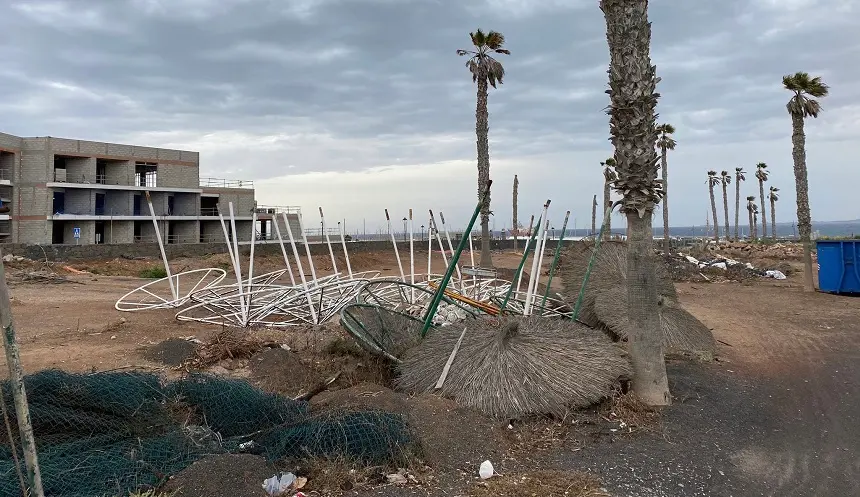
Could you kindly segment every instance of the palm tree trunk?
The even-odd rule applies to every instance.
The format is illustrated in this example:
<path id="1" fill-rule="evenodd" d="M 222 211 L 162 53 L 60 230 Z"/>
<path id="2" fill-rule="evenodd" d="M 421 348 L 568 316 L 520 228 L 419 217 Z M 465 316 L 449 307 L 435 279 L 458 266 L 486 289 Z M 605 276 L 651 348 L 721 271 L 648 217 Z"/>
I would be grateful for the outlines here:
<path id="1" fill-rule="evenodd" d="M 770 210 L 771 216 L 771 238 L 776 241 L 775 216 L 775 201 L 771 198 L 770 202 L 771 212 Z"/>
<path id="2" fill-rule="evenodd" d="M 756 238 L 756 224 L 754 221 L 753 216 L 753 212 L 751 209 L 748 211 L 749 215 L 749 224 L 750 228 L 749 235 L 750 241 L 755 240 Z"/>
<path id="3" fill-rule="evenodd" d="M 598 204 L 596 199 L 596 195 L 594 195 L 593 200 L 592 210 L 591 225 L 591 233 L 596 236 L 596 216 L 597 206 Z"/>
<path id="4" fill-rule="evenodd" d="M 725 237 L 727 240 L 730 238 L 729 231 L 729 214 L 727 192 L 727 185 L 724 180 L 722 183 L 722 188 L 724 208 L 724 213 L 725 227 L 724 231 L 725 233 Z"/>
<path id="5" fill-rule="evenodd" d="M 767 237 L 767 224 L 766 217 L 767 219 L 765 204 L 765 198 L 763 184 L 763 180 L 759 179 L 760 192 L 760 196 L 762 227 L 763 228 L 762 235 L 763 239 Z"/>
<path id="6" fill-rule="evenodd" d="M 661 149 L 661 155 L 663 198 L 663 204 L 662 208 L 663 220 L 664 248 L 664 254 L 668 257 L 670 253 L 671 244 L 669 236 L 669 221 L 668 198 L 668 181 L 667 174 L 668 170 L 667 163 L 667 151 L 664 145 Z"/>
<path id="7" fill-rule="evenodd" d="M 513 206 L 512 223 L 513 239 L 514 237 L 513 247 L 515 251 L 517 250 L 518 232 L 518 207 L 517 203 L 518 199 L 518 184 L 519 184 L 517 175 L 515 175 L 513 186 Z"/>
<path id="8" fill-rule="evenodd" d="M 713 188 L 713 184 L 709 184 L 709 192 L 713 218 L 714 224 L 714 240 L 719 243 L 719 231 L 720 231 L 718 222 L 717 211 L 714 193 Z"/>
<path id="9" fill-rule="evenodd" d="M 740 195 L 740 181 L 739 176 L 736 175 L 735 181 L 736 187 L 736 192 L 735 215 L 734 238 L 735 242 L 739 240 L 739 230 L 738 226 L 739 222 Z"/>
<path id="10" fill-rule="evenodd" d="M 620 183 L 632 186 L 624 194 L 623 211 L 627 217 L 628 236 L 627 287 L 627 314 L 630 326 L 628 344 L 633 370 L 633 390 L 639 398 L 649 405 L 669 405 L 671 401 L 667 379 L 657 294 L 653 247 L 652 218 L 657 187 L 656 154 L 654 147 L 657 138 L 655 109 L 657 101 L 655 67 L 651 64 L 650 51 L 651 28 L 648 19 L 648 0 L 600 0 L 600 6 L 605 15 L 607 39 L 610 55 L 609 87 L 610 101 L 610 127 Z"/>
<path id="11" fill-rule="evenodd" d="M 476 128 L 477 146 L 478 188 L 479 201 L 486 190 L 486 186 L 489 180 L 489 170 L 490 166 L 488 136 L 488 108 L 487 104 L 488 94 L 488 81 L 484 78 L 479 78 L 477 84 Z M 493 268 L 490 248 L 491 243 L 489 227 L 490 205 L 490 195 L 488 191 L 481 207 L 481 224 L 482 236 L 480 265 L 484 268 Z"/>
<path id="12" fill-rule="evenodd" d="M 610 207 L 611 203 L 610 194 L 610 183 L 606 180 L 604 185 L 603 202 L 603 213 Z M 611 235 L 611 215 L 606 218 L 606 228 L 604 232 L 604 240 L 610 239 Z"/>
<path id="13" fill-rule="evenodd" d="M 808 184 L 805 145 L 804 121 L 801 115 L 792 114 L 792 138 L 793 148 L 792 152 L 796 185 L 798 229 L 801 241 L 804 247 L 804 291 L 814 293 L 815 289 L 812 272 L 811 241 L 811 217 L 808 193 Z"/>

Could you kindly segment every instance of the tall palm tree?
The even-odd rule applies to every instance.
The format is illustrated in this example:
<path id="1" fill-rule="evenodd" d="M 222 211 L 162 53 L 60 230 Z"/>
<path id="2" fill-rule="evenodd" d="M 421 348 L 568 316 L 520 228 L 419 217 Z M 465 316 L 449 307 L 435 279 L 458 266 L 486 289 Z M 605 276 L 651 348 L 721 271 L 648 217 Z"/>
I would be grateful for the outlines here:
<path id="1" fill-rule="evenodd" d="M 598 206 L 596 195 L 593 196 L 592 212 L 591 227 L 591 231 L 592 235 L 596 235 L 596 222 L 597 204 Z"/>
<path id="2" fill-rule="evenodd" d="M 727 185 L 731 183 L 731 175 L 727 171 L 723 170 L 720 174 L 720 179 L 722 186 L 724 213 L 725 226 L 724 231 L 726 240 L 730 239 L 729 230 L 729 213 L 728 204 L 727 189 Z"/>
<path id="3" fill-rule="evenodd" d="M 772 239 L 776 240 L 775 215 L 775 202 L 779 200 L 778 194 L 779 188 L 772 186 L 769 189 L 769 193 L 768 197 L 770 202 L 771 222 L 771 231 Z"/>
<path id="4" fill-rule="evenodd" d="M 753 211 L 758 209 L 757 208 L 754 202 L 755 202 L 755 196 L 747 196 L 747 208 L 749 216 L 749 237 L 750 241 L 757 240 L 757 224 L 754 220 Z"/>
<path id="5" fill-rule="evenodd" d="M 663 212 L 664 251 L 668 257 L 670 250 L 669 225 L 668 196 L 668 181 L 667 176 L 668 172 L 667 161 L 667 150 L 674 150 L 677 143 L 671 135 L 675 133 L 675 128 L 670 124 L 664 123 L 657 126 L 656 130 L 658 134 L 657 145 L 661 152 L 661 156 L 662 174 L 663 204 L 662 208 Z"/>
<path id="6" fill-rule="evenodd" d="M 709 189 L 710 200 L 712 211 L 712 217 L 714 224 L 714 240 L 719 243 L 719 238 L 720 232 L 714 193 L 714 186 L 718 185 L 721 180 L 717 176 L 716 171 L 710 170 L 707 172 L 708 178 L 707 182 Z"/>
<path id="7" fill-rule="evenodd" d="M 757 226 L 758 220 L 759 208 L 757 204 L 753 203 L 752 207 L 753 215 L 753 223 L 756 227 L 756 239 L 759 239 L 758 235 Z M 763 233 L 761 238 L 765 238 Z"/>
<path id="8" fill-rule="evenodd" d="M 476 127 L 477 145 L 478 189 L 479 202 L 482 202 L 481 217 L 482 240 L 481 245 L 481 267 L 492 268 L 492 262 L 490 250 L 489 218 L 491 213 L 490 208 L 490 196 L 488 192 L 484 195 L 489 178 L 490 163 L 488 137 L 488 85 L 496 88 L 497 84 L 502 84 L 505 72 L 501 63 L 494 58 L 491 54 L 502 54 L 509 55 L 510 51 L 503 48 L 505 38 L 500 32 L 490 31 L 485 33 L 480 29 L 469 34 L 473 45 L 469 50 L 458 49 L 456 53 L 460 56 L 469 55 L 469 59 L 466 64 L 472 74 L 473 82 L 477 83 Z"/>
<path id="9" fill-rule="evenodd" d="M 805 145 L 804 121 L 806 117 L 817 118 L 821 110 L 820 103 L 813 98 L 822 98 L 827 96 L 830 88 L 818 77 L 811 77 L 808 73 L 798 72 L 793 75 L 787 75 L 783 77 L 784 88 L 794 93 L 785 107 L 792 118 L 792 140 L 793 148 L 792 152 L 796 187 L 798 227 L 801 241 L 804 246 L 804 290 L 810 292 L 815 291 L 812 274 L 811 241 L 811 216 L 809 204 L 807 171 Z"/>
<path id="10" fill-rule="evenodd" d="M 651 405 L 666 405 L 671 403 L 665 365 L 653 253 L 652 214 L 662 195 L 661 183 L 657 176 L 657 155 L 654 145 L 657 139 L 655 109 L 659 95 L 656 91 L 657 78 L 650 57 L 651 26 L 648 17 L 648 0 L 600 0 L 599 5 L 605 16 L 607 41 L 610 55 L 609 86 L 610 105 L 608 109 L 611 141 L 615 149 L 614 156 L 618 178 L 614 186 L 622 194 L 621 211 L 627 218 L 628 233 L 627 296 L 627 315 L 631 331 L 628 341 L 633 371 L 633 390 L 640 399 Z"/>
<path id="11" fill-rule="evenodd" d="M 767 163 L 761 162 L 756 165 L 756 169 L 755 176 L 758 180 L 759 184 L 762 216 L 762 238 L 767 237 L 767 227 L 765 203 L 764 185 L 768 178 Z"/>
<path id="12" fill-rule="evenodd" d="M 611 200 L 610 195 L 611 187 L 618 178 L 618 176 L 615 170 L 616 162 L 614 158 L 609 158 L 600 164 L 603 166 L 604 183 L 603 200 L 603 213 L 611 206 Z M 604 232 L 604 239 L 611 239 L 611 216 L 608 216 L 606 220 L 606 228 Z"/>
<path id="13" fill-rule="evenodd" d="M 739 240 L 739 235 L 738 228 L 739 220 L 740 198 L 740 186 L 742 181 L 745 181 L 745 172 L 742 167 L 736 167 L 735 170 L 736 200 L 735 211 L 735 218 L 734 237 L 735 241 Z"/>

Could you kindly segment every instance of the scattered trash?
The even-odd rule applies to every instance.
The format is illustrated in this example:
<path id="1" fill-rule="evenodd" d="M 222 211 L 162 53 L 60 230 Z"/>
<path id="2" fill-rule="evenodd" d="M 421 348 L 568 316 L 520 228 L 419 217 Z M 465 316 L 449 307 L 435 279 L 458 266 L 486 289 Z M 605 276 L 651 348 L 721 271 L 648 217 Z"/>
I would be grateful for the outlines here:
<path id="1" fill-rule="evenodd" d="M 780 271 L 776 270 L 770 270 L 766 271 L 766 276 L 775 279 L 779 280 L 783 280 L 787 279 L 786 275 Z"/>
<path id="2" fill-rule="evenodd" d="M 263 488 L 269 496 L 276 497 L 286 495 L 296 481 L 296 476 L 292 473 L 286 473 L 279 476 L 275 475 L 265 480 L 262 485 Z"/>
<path id="3" fill-rule="evenodd" d="M 409 480 L 407 478 L 404 474 L 404 470 L 401 470 L 397 473 L 393 473 L 386 476 L 388 483 L 401 485 L 403 484 L 407 484 Z"/>
<path id="4" fill-rule="evenodd" d="M 484 460 L 486 461 L 482 462 L 479 468 L 479 477 L 484 480 L 491 478 L 495 475 L 494 468 L 492 464 L 489 460 Z"/>

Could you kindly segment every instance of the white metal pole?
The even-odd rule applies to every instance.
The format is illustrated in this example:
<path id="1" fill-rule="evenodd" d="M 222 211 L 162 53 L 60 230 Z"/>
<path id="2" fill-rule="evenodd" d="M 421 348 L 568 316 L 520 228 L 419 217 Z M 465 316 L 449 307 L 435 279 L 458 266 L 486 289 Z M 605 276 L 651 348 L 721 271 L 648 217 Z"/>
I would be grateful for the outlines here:
<path id="1" fill-rule="evenodd" d="M 257 217 L 256 208 L 252 212 L 251 234 L 250 245 L 250 250 L 249 267 L 247 287 L 248 293 L 246 297 L 247 301 L 247 305 L 246 306 L 250 314 L 252 295 L 252 284 L 254 268 L 255 247 L 256 237 L 256 227 Z"/>
<path id="2" fill-rule="evenodd" d="M 530 315 L 531 309 L 531 303 L 538 280 L 540 276 L 540 268 L 543 248 L 545 247 L 546 238 L 548 234 L 549 222 L 547 215 L 550 202 L 548 200 L 545 205 L 542 217 L 545 221 L 545 227 L 536 240 L 536 245 L 532 263 L 532 267 L 524 305 L 524 315 Z"/>
<path id="3" fill-rule="evenodd" d="M 427 234 L 428 248 L 427 278 L 427 282 L 429 282 L 432 269 L 432 246 L 433 242 L 432 229 L 432 216 L 428 218 Z"/>
<path id="4" fill-rule="evenodd" d="M 453 256 L 454 248 L 452 242 L 449 231 L 445 222 L 444 215 L 440 210 L 440 219 L 445 235 L 448 245 L 449 249 L 452 253 L 452 258 Z M 459 264 L 456 264 L 455 267 L 457 273 L 458 281 L 462 284 L 462 275 L 460 269 Z"/>
<path id="5" fill-rule="evenodd" d="M 319 207 L 319 210 L 321 218 L 321 226 L 324 233 L 330 256 L 332 263 L 333 271 L 333 275 L 338 273 L 336 260 L 334 255 L 332 246 L 329 234 L 326 228 L 326 226 L 322 207 Z"/>
<path id="6" fill-rule="evenodd" d="M 156 216 L 154 210 L 149 191 L 145 191 L 145 196 L 147 201 L 155 231 L 157 243 L 158 243 L 170 289 L 174 300 L 178 300 L 178 293 L 173 281 L 168 261 L 162 240 Z"/>
<path id="7" fill-rule="evenodd" d="M 318 286 L 317 285 L 317 277 L 314 264 L 309 245 L 307 238 L 306 230 L 304 230 L 301 213 L 298 213 L 299 228 L 301 229 L 302 240 L 305 247 L 306 254 L 310 268 L 314 287 Z"/>
<path id="8" fill-rule="evenodd" d="M 353 273 L 349 257 L 347 246 L 345 239 L 345 234 L 346 230 L 345 225 L 345 219 L 341 227 L 340 233 L 342 248 L 343 248 L 345 260 L 350 280 L 354 279 L 353 278 Z"/>
<path id="9" fill-rule="evenodd" d="M 24 375 L 21 363 L 14 325 L 8 288 L 6 281 L 4 265 L 0 261 L 0 324 L 2 330 L 6 361 L 9 373 L 11 391 L 15 408 L 26 468 L 26 483 L 30 489 L 22 489 L 22 492 L 28 490 L 31 497 L 44 497 L 44 493 L 29 409 L 24 383 Z M 9 440 L 11 446 L 14 441 Z M 17 450 L 12 446 L 12 451 Z"/>
<path id="10" fill-rule="evenodd" d="M 530 315 L 533 309 L 539 283 L 543 260 L 546 250 L 546 245 L 549 222 L 547 221 L 540 248 L 537 266 L 536 275 L 531 283 L 531 289 L 527 297 L 529 308 L 529 313 Z"/>
<path id="11" fill-rule="evenodd" d="M 288 258 L 283 239 L 282 235 L 279 228 L 278 223 L 277 214 L 273 218 L 273 225 L 284 259 L 285 264 L 287 268 L 291 283 L 292 286 L 295 287 L 296 283 L 292 268 Z"/>
<path id="12" fill-rule="evenodd" d="M 405 282 L 406 280 L 404 271 L 397 246 L 396 239 L 394 232 L 391 226 L 391 221 L 387 207 L 385 210 L 385 214 L 390 235 L 394 250 L 395 257 L 400 271 L 401 281 Z"/>
<path id="13" fill-rule="evenodd" d="M 531 233 L 534 223 L 534 215 L 531 215 L 529 226 L 525 240 L 524 253 L 527 253 L 530 245 L 531 238 Z M 515 298 L 517 298 L 521 290 L 521 284 L 523 276 L 523 271 L 520 271 L 517 281 L 516 286 Z"/>
<path id="14" fill-rule="evenodd" d="M 239 293 L 239 298 L 242 317 L 241 323 L 243 327 L 247 325 L 248 314 L 248 310 L 245 304 L 244 289 L 239 256 L 238 242 L 234 211 L 232 202 L 228 203 L 232 237 L 233 249 L 236 256 L 236 264 L 234 265 Z"/>
<path id="15" fill-rule="evenodd" d="M 308 306 L 314 323 L 317 324 L 317 315 L 309 292 L 307 283 L 302 265 L 301 258 L 299 254 L 288 218 L 286 213 L 282 213 L 285 223 L 289 240 L 297 266 L 298 271 L 304 292 L 306 294 Z"/>
<path id="16" fill-rule="evenodd" d="M 411 298 L 410 302 L 414 304 L 415 298 L 415 290 L 414 286 L 415 282 L 415 269 L 414 246 L 414 228 L 413 211 L 410 207 L 409 212 L 409 240 L 410 262 L 410 282 L 413 287 L 411 290 Z"/>
<path id="17" fill-rule="evenodd" d="M 448 265 L 448 262 L 445 248 L 441 238 L 440 230 L 438 228 L 435 221 L 435 217 L 433 214 L 432 210 L 430 210 L 430 216 L 431 224 L 436 235 L 436 239 L 439 247 L 441 251 L 444 265 L 447 269 Z"/>
<path id="18" fill-rule="evenodd" d="M 468 236 L 469 248 L 470 253 L 471 265 L 474 272 L 476 267 L 475 258 L 474 248 L 471 233 L 465 233 L 464 231 L 464 236 Z M 473 274 L 472 279 L 474 292 L 473 296 L 477 296 L 478 289 L 477 288 L 477 278 L 476 274 Z"/>

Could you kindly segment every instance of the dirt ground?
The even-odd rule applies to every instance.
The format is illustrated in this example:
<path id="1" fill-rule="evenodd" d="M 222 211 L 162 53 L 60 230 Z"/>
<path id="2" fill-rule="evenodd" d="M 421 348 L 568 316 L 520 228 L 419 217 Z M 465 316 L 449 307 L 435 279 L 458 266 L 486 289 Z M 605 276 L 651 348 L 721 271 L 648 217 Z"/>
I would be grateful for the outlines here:
<path id="1" fill-rule="evenodd" d="M 244 378 L 268 390 L 294 396 L 337 371 L 342 374 L 329 391 L 315 399 L 315 404 L 364 402 L 402 413 L 427 427 L 420 435 L 432 454 L 425 471 L 417 471 L 414 484 L 347 488 L 347 495 L 492 495 L 493 479 L 482 485 L 474 480 L 479 463 L 488 458 L 505 477 L 526 480 L 533 472 L 585 470 L 595 474 L 612 496 L 860 496 L 860 401 L 860 299 L 801 291 L 802 273 L 796 270 L 787 280 L 750 279 L 676 283 L 683 306 L 711 328 L 720 343 L 716 362 L 705 363 L 674 359 L 667 362 L 675 404 L 664 411 L 659 428 L 628 434 L 599 411 L 582 412 L 563 422 L 538 421 L 499 425 L 439 398 L 406 398 L 379 386 L 388 380 L 388 368 L 358 350 L 335 324 L 314 330 L 258 331 L 260 339 L 289 347 L 264 349 L 251 357 L 220 360 L 209 371 Z M 158 266 L 158 260 L 116 260 L 47 268 L 70 282 L 22 281 L 21 274 L 46 270 L 45 264 L 18 260 L 7 264 L 14 316 L 25 372 L 56 368 L 77 372 L 122 369 L 151 369 L 178 376 L 176 354 L 192 353 L 182 342 L 177 350 L 162 344 L 167 341 L 209 340 L 219 327 L 175 321 L 173 310 L 120 313 L 113 308 L 116 299 L 144 282 L 136 277 L 144 268 Z M 225 496 L 260 496 L 260 476 L 276 470 L 249 456 L 225 456 L 190 469 L 181 495 L 202 495 L 198 490 L 232 488 Z M 392 254 L 378 253 L 352 257 L 353 270 L 379 270 L 392 275 L 399 272 Z M 171 261 L 174 270 L 226 266 L 228 257 L 216 255 L 204 259 Z M 800 270 L 797 258 L 756 253 L 756 265 L 786 263 Z M 501 268 L 513 268 L 520 260 L 516 253 L 497 253 L 493 261 Z M 255 261 L 255 274 L 283 267 L 277 257 Z M 330 262 L 320 257 L 317 272 L 330 272 Z M 292 359 L 298 362 L 279 372 L 277 365 Z M 426 271 L 426 251 L 415 265 Z M 441 272 L 442 262 L 437 253 L 433 272 Z M 204 488 L 194 482 L 206 476 L 212 479 Z M 725 254 L 746 262 L 741 253 Z M 293 375 L 301 381 L 280 381 Z"/>

